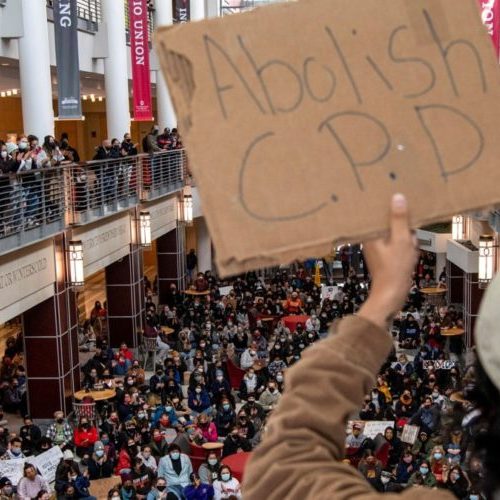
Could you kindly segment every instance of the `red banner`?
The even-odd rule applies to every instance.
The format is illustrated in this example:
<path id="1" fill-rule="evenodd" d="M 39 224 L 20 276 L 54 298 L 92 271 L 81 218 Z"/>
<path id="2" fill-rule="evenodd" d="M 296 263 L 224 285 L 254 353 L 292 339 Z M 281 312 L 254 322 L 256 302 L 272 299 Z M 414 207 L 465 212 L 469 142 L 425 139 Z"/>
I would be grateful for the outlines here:
<path id="1" fill-rule="evenodd" d="M 481 15 L 483 23 L 487 29 L 492 39 L 497 56 L 499 56 L 500 46 L 500 0 L 479 0 L 481 11 Z"/>
<path id="2" fill-rule="evenodd" d="M 134 121 L 153 121 L 151 90 L 148 35 L 148 19 L 147 0 L 129 0 L 129 27 L 131 51 L 133 93 Z"/>

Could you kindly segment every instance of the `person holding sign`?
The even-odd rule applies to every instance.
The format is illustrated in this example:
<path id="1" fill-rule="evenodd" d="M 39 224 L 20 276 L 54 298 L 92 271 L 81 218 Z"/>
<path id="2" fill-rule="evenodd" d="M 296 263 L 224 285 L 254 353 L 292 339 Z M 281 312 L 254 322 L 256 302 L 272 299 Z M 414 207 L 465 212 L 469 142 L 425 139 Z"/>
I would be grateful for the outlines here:
<path id="1" fill-rule="evenodd" d="M 311 347 L 304 353 L 301 361 L 288 370 L 286 389 L 267 426 L 267 431 L 261 444 L 254 452 L 248 464 L 244 477 L 243 494 L 246 500 L 261 499 L 320 499 L 351 500 L 359 498 L 365 500 L 376 499 L 378 495 L 355 469 L 344 463 L 344 439 L 347 416 L 359 409 L 365 395 L 374 384 L 375 375 L 393 346 L 393 339 L 387 330 L 389 321 L 404 303 L 417 257 L 416 242 L 409 228 L 407 200 L 403 195 L 394 195 L 392 202 L 390 217 L 390 233 L 388 237 L 364 243 L 365 256 L 373 278 L 371 294 L 357 315 L 344 318 L 335 328 L 335 334 Z M 402 499 L 421 499 L 421 490 L 409 489 L 402 494 Z M 434 491 L 433 500 L 452 500 L 448 492 Z"/>

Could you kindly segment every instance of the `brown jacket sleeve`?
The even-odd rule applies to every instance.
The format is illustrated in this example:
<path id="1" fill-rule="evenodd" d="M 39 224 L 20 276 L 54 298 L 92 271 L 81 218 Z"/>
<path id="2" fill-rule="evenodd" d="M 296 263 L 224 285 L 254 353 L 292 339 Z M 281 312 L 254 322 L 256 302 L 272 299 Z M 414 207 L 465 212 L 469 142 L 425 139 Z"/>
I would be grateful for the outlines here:
<path id="1" fill-rule="evenodd" d="M 359 409 L 364 396 L 373 386 L 377 372 L 389 353 L 392 345 L 392 339 L 386 331 L 359 317 L 351 316 L 341 321 L 329 337 L 306 350 L 301 361 L 286 372 L 286 389 L 277 408 L 270 418 L 263 441 L 253 454 L 246 468 L 243 487 L 243 497 L 247 500 L 272 500 L 297 499 L 332 500 L 370 500 L 381 498 L 354 467 L 340 463 L 344 456 L 346 420 Z M 397 496 L 407 500 L 420 498 L 428 493 L 419 488 L 412 488 Z M 433 490 L 432 495 L 433 500 L 452 500 L 453 496 L 443 491 Z"/>

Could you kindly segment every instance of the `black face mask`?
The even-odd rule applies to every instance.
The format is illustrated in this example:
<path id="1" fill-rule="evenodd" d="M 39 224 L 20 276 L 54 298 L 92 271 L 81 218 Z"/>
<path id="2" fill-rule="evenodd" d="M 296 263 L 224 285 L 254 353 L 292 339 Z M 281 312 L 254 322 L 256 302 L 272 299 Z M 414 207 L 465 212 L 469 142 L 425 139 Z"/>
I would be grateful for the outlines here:
<path id="1" fill-rule="evenodd" d="M 162 492 L 166 489 L 166 485 L 157 485 L 157 487 L 156 487 L 158 491 Z"/>

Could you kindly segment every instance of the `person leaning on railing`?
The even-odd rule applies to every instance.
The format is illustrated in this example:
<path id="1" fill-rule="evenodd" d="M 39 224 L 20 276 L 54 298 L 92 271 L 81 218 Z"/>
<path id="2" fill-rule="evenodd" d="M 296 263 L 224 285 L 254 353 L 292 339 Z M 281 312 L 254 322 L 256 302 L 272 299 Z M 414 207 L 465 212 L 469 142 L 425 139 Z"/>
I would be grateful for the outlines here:
<path id="1" fill-rule="evenodd" d="M 15 150 L 16 146 L 12 143 L 8 144 L 2 143 L 0 147 L 0 217 L 1 217 L 0 236 L 5 236 L 12 230 L 10 225 L 12 213 L 11 212 L 12 209 L 11 196 L 12 191 L 11 186 L 11 177 L 17 170 L 15 162 L 11 155 Z"/>

